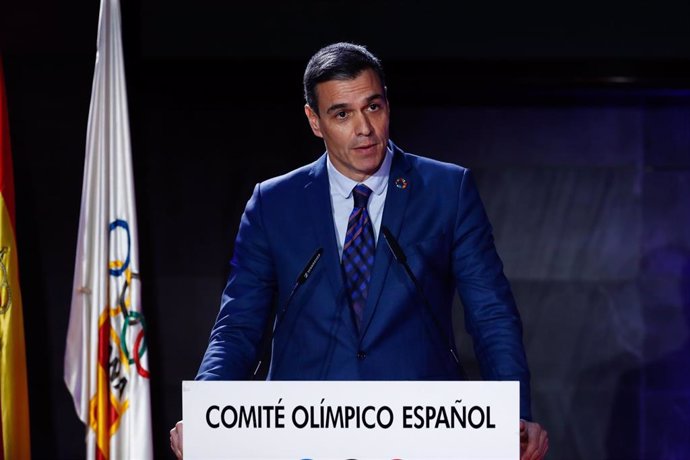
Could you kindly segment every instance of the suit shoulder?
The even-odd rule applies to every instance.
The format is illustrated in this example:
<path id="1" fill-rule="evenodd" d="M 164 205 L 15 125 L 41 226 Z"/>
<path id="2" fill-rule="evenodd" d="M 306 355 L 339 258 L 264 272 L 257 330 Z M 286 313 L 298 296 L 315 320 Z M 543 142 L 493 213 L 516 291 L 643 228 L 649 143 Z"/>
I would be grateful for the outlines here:
<path id="1" fill-rule="evenodd" d="M 324 156 L 309 164 L 300 167 L 289 172 L 263 181 L 259 184 L 262 194 L 269 193 L 289 193 L 296 190 L 301 189 L 310 181 L 314 173 L 318 168 L 322 167 L 322 162 L 325 166 Z"/>
<path id="2" fill-rule="evenodd" d="M 402 153 L 409 164 L 414 168 L 424 177 L 436 180 L 452 180 L 454 181 L 461 180 L 471 171 L 467 168 L 457 164 L 449 163 L 423 156 L 406 152 Z"/>

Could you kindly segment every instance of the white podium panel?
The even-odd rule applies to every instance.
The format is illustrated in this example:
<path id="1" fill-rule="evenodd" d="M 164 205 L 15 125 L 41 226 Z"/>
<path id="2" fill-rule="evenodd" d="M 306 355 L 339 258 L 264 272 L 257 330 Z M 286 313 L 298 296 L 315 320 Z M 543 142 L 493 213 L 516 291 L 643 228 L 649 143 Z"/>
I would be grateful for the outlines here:
<path id="1" fill-rule="evenodd" d="M 415 381 L 271 381 L 206 382 L 185 381 L 183 385 L 184 455 L 186 460 L 205 459 L 271 459 L 310 460 L 381 459 L 429 460 L 436 459 L 486 459 L 517 460 L 519 456 L 519 382 Z"/>

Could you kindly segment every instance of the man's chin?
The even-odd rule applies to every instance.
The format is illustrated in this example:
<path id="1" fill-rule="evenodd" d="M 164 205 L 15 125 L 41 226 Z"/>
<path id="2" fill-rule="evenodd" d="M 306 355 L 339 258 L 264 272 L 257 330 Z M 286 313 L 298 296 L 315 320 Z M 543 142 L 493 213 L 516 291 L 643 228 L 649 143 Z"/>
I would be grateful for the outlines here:
<path id="1" fill-rule="evenodd" d="M 361 162 L 358 168 L 360 172 L 368 177 L 376 173 L 380 167 L 383 161 L 383 155 L 372 155 L 372 158 L 371 158 Z"/>

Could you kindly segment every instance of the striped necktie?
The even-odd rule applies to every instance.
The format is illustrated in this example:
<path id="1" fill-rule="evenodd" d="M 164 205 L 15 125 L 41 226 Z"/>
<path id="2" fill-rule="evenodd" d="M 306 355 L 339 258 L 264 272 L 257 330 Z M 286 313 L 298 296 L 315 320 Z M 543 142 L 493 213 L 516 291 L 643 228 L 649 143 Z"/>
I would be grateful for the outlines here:
<path id="1" fill-rule="evenodd" d="M 359 184 L 353 188 L 354 207 L 349 218 L 345 241 L 343 248 L 342 263 L 350 303 L 358 330 L 361 330 L 361 325 L 364 307 L 366 303 L 369 283 L 374 260 L 375 243 L 373 229 L 367 209 L 368 198 L 373 191 L 363 184 Z"/>

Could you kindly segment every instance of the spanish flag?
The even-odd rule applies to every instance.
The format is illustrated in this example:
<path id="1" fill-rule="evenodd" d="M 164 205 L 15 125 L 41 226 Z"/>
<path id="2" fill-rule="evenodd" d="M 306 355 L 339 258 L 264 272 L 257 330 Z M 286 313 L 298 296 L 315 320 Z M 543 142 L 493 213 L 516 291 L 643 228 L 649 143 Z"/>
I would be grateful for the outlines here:
<path id="1" fill-rule="evenodd" d="M 15 237 L 15 214 L 14 189 L 7 109 L 2 63 L 0 61 L 0 414 L 0 459 L 30 459 L 29 414 L 22 305 L 20 292 L 16 242 Z"/>

